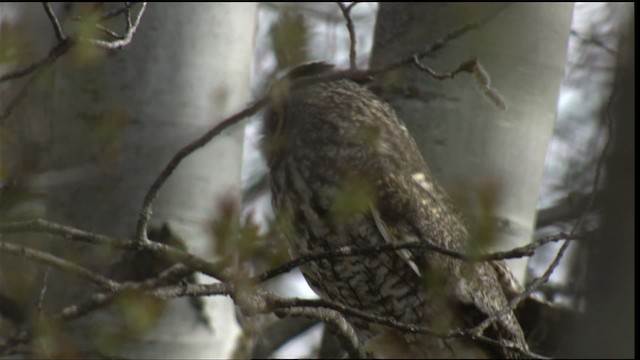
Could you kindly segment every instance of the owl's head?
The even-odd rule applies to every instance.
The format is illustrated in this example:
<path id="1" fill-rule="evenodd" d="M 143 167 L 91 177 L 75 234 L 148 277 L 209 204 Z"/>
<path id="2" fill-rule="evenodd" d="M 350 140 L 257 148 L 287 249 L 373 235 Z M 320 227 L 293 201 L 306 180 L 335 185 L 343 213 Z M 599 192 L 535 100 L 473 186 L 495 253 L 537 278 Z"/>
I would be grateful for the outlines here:
<path id="1" fill-rule="evenodd" d="M 264 117 L 262 132 L 263 136 L 261 143 L 262 150 L 269 163 L 282 151 L 287 136 L 286 133 L 287 127 L 285 114 L 288 102 L 294 89 L 299 86 L 300 80 L 311 77 L 330 73 L 334 69 L 334 65 L 324 62 L 310 62 L 295 67 L 288 72 L 273 83 L 269 89 L 268 93 L 270 102 Z"/>

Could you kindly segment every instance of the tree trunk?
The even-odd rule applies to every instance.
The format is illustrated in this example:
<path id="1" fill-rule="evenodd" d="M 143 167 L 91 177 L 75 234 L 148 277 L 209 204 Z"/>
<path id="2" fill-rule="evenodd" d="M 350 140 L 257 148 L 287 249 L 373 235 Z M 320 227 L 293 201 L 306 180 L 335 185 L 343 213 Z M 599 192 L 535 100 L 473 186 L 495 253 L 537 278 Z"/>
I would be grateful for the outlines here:
<path id="1" fill-rule="evenodd" d="M 144 194 L 163 168 L 177 151 L 247 102 L 257 9 L 255 4 L 219 4 L 149 4 L 131 44 L 122 50 L 109 53 L 80 45 L 57 63 L 51 112 L 41 119 L 41 128 L 48 131 L 48 139 L 39 141 L 46 151 L 40 163 L 43 170 L 32 183 L 44 196 L 46 208 L 39 216 L 91 231 L 124 238 L 132 238 Z M 42 335 L 53 344 L 39 349 L 44 354 L 60 353 L 73 355 L 85 351 L 135 358 L 217 358 L 229 356 L 238 333 L 232 301 L 228 298 L 212 297 L 197 306 L 187 297 L 164 302 L 151 299 L 126 299 L 74 322 L 65 330 L 42 329 Z M 184 240 L 190 252 L 213 259 L 210 222 L 218 216 L 220 200 L 229 199 L 239 206 L 243 127 L 235 126 L 183 161 L 161 190 L 153 209 L 152 230 L 167 225 L 172 237 Z M 107 249 L 70 243 L 61 239 L 33 236 L 30 245 L 78 262 L 97 271 L 124 278 L 151 271 L 148 264 L 139 258 Z M 53 270 L 48 278 L 44 304 L 46 313 L 55 313 L 63 307 L 86 299 L 96 288 Z M 31 280 L 31 298 L 24 299 L 34 304 L 42 285 L 42 274 Z M 43 106 L 37 103 L 24 106 Z"/>
<path id="2" fill-rule="evenodd" d="M 462 73 L 452 80 L 436 80 L 414 67 L 401 69 L 385 77 L 380 85 L 381 95 L 393 105 L 416 140 L 427 163 L 434 174 L 450 192 L 460 209 L 468 215 L 472 239 L 491 241 L 493 246 L 502 249 L 525 245 L 530 241 L 534 230 L 537 199 L 542 177 L 545 154 L 555 118 L 559 88 L 564 72 L 564 64 L 573 5 L 569 3 L 555 4 L 484 4 L 438 3 L 408 4 L 382 3 L 379 10 L 371 61 L 371 67 L 383 65 L 408 55 L 419 52 L 461 27 L 495 15 L 487 24 L 449 42 L 433 56 L 423 59 L 422 63 L 441 73 L 451 72 L 468 59 L 477 58 L 491 77 L 491 86 L 501 94 L 507 105 L 507 111 L 498 110 L 477 88 L 472 77 Z M 510 266 L 522 283 L 526 270 L 526 259 L 510 260 Z M 496 220 L 485 221 L 487 215 L 496 216 Z"/>

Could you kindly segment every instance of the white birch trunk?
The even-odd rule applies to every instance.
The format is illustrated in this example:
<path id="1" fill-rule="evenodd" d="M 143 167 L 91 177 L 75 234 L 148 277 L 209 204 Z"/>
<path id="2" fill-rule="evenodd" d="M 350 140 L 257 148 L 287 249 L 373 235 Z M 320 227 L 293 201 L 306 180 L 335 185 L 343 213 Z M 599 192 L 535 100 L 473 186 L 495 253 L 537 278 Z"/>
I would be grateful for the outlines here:
<path id="1" fill-rule="evenodd" d="M 132 44 L 122 50 L 110 53 L 80 48 L 59 60 L 56 70 L 52 109 L 44 118 L 51 137 L 42 143 L 47 147 L 44 171 L 31 184 L 46 193 L 46 210 L 40 216 L 91 231 L 129 238 L 133 235 L 143 196 L 153 181 L 176 152 L 229 114 L 242 108 L 249 100 L 249 76 L 254 44 L 256 4 L 158 4 L 148 5 Z M 141 303 L 133 316 L 124 315 L 120 304 L 77 321 L 63 334 L 53 334 L 53 338 L 64 342 L 62 351 L 92 350 L 132 358 L 222 358 L 229 356 L 238 334 L 232 301 L 227 298 L 205 298 L 206 308 L 213 330 L 204 325 L 186 297 L 160 303 Z M 167 223 L 176 235 L 186 241 L 190 251 L 208 259 L 213 259 L 209 222 L 217 217 L 219 200 L 227 197 L 239 204 L 243 131 L 240 125 L 226 131 L 184 161 L 161 190 L 153 209 L 152 228 Z M 80 246 L 63 240 L 38 237 L 38 247 L 77 261 L 93 269 L 105 271 L 119 258 L 119 253 L 88 246 Z M 69 274 L 51 273 L 44 305 L 51 311 L 84 299 L 96 289 L 85 282 L 69 279 Z M 123 329 L 132 322 L 143 329 L 134 336 Z M 149 321 L 149 332 L 142 324 Z M 36 294 L 39 288 L 34 280 Z"/>
<path id="2" fill-rule="evenodd" d="M 478 216 L 491 209 L 499 220 L 498 239 L 492 244 L 501 249 L 525 245 L 530 241 L 534 229 L 537 199 L 542 177 L 545 154 L 555 118 L 559 87 L 562 81 L 573 3 L 513 3 L 486 25 L 450 42 L 434 56 L 423 60 L 424 64 L 441 73 L 452 71 L 465 61 L 475 56 L 490 74 L 492 87 L 498 90 L 506 101 L 508 109 L 501 112 L 478 91 L 470 74 L 461 74 L 452 80 L 436 80 L 414 68 L 397 72 L 394 85 L 385 86 L 382 95 L 392 103 L 416 140 L 428 165 L 435 175 L 454 196 L 468 199 L 462 209 Z M 382 65 L 424 49 L 463 25 L 473 23 L 497 11 L 503 4 L 426 3 L 422 4 L 380 4 L 371 62 L 372 66 Z M 510 261 L 510 266 L 521 282 L 526 272 L 526 259 Z M 489 208 L 481 208 L 483 200 Z"/>

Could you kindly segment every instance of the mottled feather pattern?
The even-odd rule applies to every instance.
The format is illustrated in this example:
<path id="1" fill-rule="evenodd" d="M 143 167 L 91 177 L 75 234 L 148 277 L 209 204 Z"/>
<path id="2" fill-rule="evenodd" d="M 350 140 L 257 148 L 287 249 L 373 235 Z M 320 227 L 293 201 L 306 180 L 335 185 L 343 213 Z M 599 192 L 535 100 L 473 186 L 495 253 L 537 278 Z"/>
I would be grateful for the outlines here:
<path id="1" fill-rule="evenodd" d="M 452 206 L 448 196 L 432 177 L 412 137 L 390 106 L 359 85 L 347 80 L 318 83 L 292 91 L 266 114 L 264 151 L 269 167 L 274 210 L 290 218 L 294 232 L 288 236 L 292 256 L 347 246 L 363 246 L 393 242 L 429 241 L 452 250 L 464 251 L 468 235 L 460 216 Z M 501 309 L 507 301 L 491 263 L 469 263 L 427 250 L 407 250 L 354 257 L 342 257 L 309 263 L 301 267 L 306 279 L 320 296 L 381 316 L 390 316 L 404 322 L 426 325 L 443 330 L 476 325 L 488 315 Z M 442 338 L 430 335 L 405 333 L 356 319 L 349 319 L 354 325 L 364 347 L 372 357 L 467 357 L 514 356 L 513 352 L 504 352 L 467 338 Z M 370 190 L 368 203 L 341 218 L 335 216 L 335 203 L 346 183 L 355 180 L 363 188 Z M 499 339 L 505 339 L 526 348 L 524 336 L 513 314 L 509 313 L 487 329 L 486 335 Z"/>

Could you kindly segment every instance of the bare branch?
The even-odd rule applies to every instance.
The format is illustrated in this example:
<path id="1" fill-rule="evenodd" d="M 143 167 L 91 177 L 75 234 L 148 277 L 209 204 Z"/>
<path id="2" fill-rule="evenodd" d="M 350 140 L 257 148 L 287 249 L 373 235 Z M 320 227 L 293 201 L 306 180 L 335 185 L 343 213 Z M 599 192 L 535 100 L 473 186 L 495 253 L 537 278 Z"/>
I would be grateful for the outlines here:
<path id="1" fill-rule="evenodd" d="M 43 284 L 40 293 L 38 297 L 37 305 L 36 306 L 38 314 L 38 318 L 41 319 L 43 314 L 43 307 L 44 299 L 47 289 L 47 284 L 51 268 L 50 266 L 47 266 L 43 279 Z"/>
<path id="2" fill-rule="evenodd" d="M 478 325 L 470 329 L 459 329 L 460 333 L 476 336 L 481 336 L 485 329 L 499 319 L 515 309 L 520 303 L 528 297 L 543 284 L 548 281 L 553 272 L 558 265 L 570 243 L 569 240 L 565 240 L 563 244 L 558 251 L 554 259 L 545 271 L 542 276 L 537 278 L 528 285 L 524 291 L 511 299 L 508 304 L 499 311 L 489 316 Z"/>
<path id="3" fill-rule="evenodd" d="M 121 39 L 111 41 L 107 41 L 96 39 L 91 39 L 81 38 L 78 40 L 106 49 L 113 50 L 120 49 L 130 44 L 137 29 L 140 23 L 143 14 L 146 8 L 147 3 L 143 2 L 140 9 L 135 21 L 130 28 L 129 26 L 126 32 Z"/>
<path id="4" fill-rule="evenodd" d="M 8 81 L 14 79 L 24 76 L 41 68 L 50 65 L 61 56 L 65 54 L 72 47 L 78 43 L 78 41 L 92 44 L 99 47 L 110 50 L 123 48 L 131 42 L 139 24 L 146 7 L 146 2 L 143 2 L 135 21 L 127 31 L 125 35 L 116 40 L 110 42 L 96 39 L 89 39 L 85 38 L 75 39 L 71 37 L 65 37 L 58 21 L 48 3 L 43 3 L 46 12 L 53 25 L 56 36 L 59 40 L 55 47 L 52 48 L 47 56 L 21 69 L 16 70 L 0 76 L 0 82 Z M 122 12 L 125 12 L 123 7 Z"/>
<path id="5" fill-rule="evenodd" d="M 251 278 L 253 282 L 260 283 L 287 272 L 306 263 L 326 259 L 332 259 L 338 257 L 346 257 L 385 252 L 392 252 L 402 249 L 421 249 L 431 250 L 458 259 L 468 261 L 490 261 L 519 258 L 533 255 L 536 249 L 546 244 L 563 240 L 576 240 L 582 238 L 576 235 L 570 236 L 564 233 L 560 233 L 553 235 L 541 238 L 526 245 L 506 251 L 502 251 L 479 255 L 468 255 L 439 246 L 429 241 L 421 242 L 403 242 L 395 244 L 384 244 L 361 247 L 353 247 L 345 246 L 340 248 L 303 255 L 276 268 L 264 272 Z"/>
<path id="6" fill-rule="evenodd" d="M 136 3 L 138 2 L 130 2 L 132 3 L 127 3 L 123 6 L 113 10 L 101 16 L 100 15 L 99 21 L 104 21 L 115 17 L 121 14 L 125 13 L 126 9 L 129 8 L 130 10 L 131 5 Z"/>
<path id="7" fill-rule="evenodd" d="M 229 275 L 218 264 L 207 261 L 197 256 L 171 246 L 151 241 L 147 241 L 142 243 L 138 241 L 117 239 L 102 235 L 96 234 L 71 227 L 39 219 L 17 222 L 5 224 L 0 224 L 0 233 L 12 233 L 33 231 L 60 235 L 65 238 L 71 240 L 76 240 L 125 250 L 144 251 L 149 251 L 153 253 L 160 254 L 176 261 L 183 263 L 192 269 L 222 281 L 229 279 Z"/>
<path id="8" fill-rule="evenodd" d="M 128 32 L 132 29 L 133 25 L 131 20 L 130 7 L 131 3 L 127 2 L 126 1 L 124 7 L 124 11 L 126 26 L 126 30 L 124 31 Z"/>
<path id="9" fill-rule="evenodd" d="M 551 359 L 551 358 L 524 349 L 518 345 L 512 342 L 501 339 L 499 340 L 493 339 L 483 335 L 471 335 L 472 338 L 479 341 L 506 349 L 516 352 L 521 355 L 525 358 L 536 359 Z"/>
<path id="10" fill-rule="evenodd" d="M 115 297 L 115 293 L 95 293 L 90 296 L 89 299 L 79 304 L 68 306 L 61 310 L 61 312 L 51 317 L 57 320 L 68 321 L 76 319 L 81 317 L 97 309 L 105 306 L 111 303 Z"/>
<path id="11" fill-rule="evenodd" d="M 449 73 L 439 74 L 434 71 L 430 68 L 422 64 L 419 59 L 417 55 L 413 55 L 413 63 L 416 67 L 422 71 L 427 73 L 434 78 L 439 80 L 450 79 L 455 77 L 458 73 L 465 72 L 472 73 L 475 66 L 478 60 L 474 58 L 463 63 L 455 70 Z"/>
<path id="12" fill-rule="evenodd" d="M 58 19 L 53 11 L 53 10 L 48 2 L 43 2 L 43 6 L 46 13 L 53 27 L 55 35 L 58 41 L 60 42 L 64 41 L 66 37 L 65 36 L 62 29 Z"/>
<path id="13" fill-rule="evenodd" d="M 311 319 L 293 317 L 281 319 L 269 325 L 263 329 L 259 329 L 261 336 L 258 337 L 257 342 L 251 353 L 247 357 L 254 358 L 269 358 L 273 352 L 283 345 L 303 332 L 320 323 L 317 319 Z"/>
<path id="14" fill-rule="evenodd" d="M 61 56 L 68 52 L 68 50 L 76 44 L 76 42 L 69 38 L 65 38 L 65 39 L 57 44 L 49 53 L 46 57 L 33 63 L 34 64 L 29 65 L 24 68 L 16 70 L 0 76 L 0 82 L 2 82 L 18 78 L 24 76 L 37 70 L 42 67 L 50 65 Z"/>
<path id="15" fill-rule="evenodd" d="M 489 74 L 480 63 L 477 59 L 473 58 L 461 64 L 457 69 L 452 72 L 443 74 L 439 74 L 428 67 L 422 64 L 417 55 L 413 57 L 413 64 L 422 71 L 427 73 L 434 78 L 440 80 L 449 79 L 454 77 L 461 72 L 467 72 L 473 74 L 476 85 L 482 94 L 497 107 L 503 110 L 506 110 L 506 104 L 497 90 L 491 87 Z"/>
<path id="16" fill-rule="evenodd" d="M 340 312 L 328 309 L 320 308 L 305 308 L 294 307 L 277 310 L 275 312 L 277 316 L 291 316 L 304 317 L 323 321 L 334 333 L 349 356 L 349 358 L 362 359 L 368 358 L 366 354 L 359 345 L 358 338 L 353 327 L 351 325 Z"/>
<path id="17" fill-rule="evenodd" d="M 595 173 L 589 198 L 587 203 L 581 215 L 574 224 L 571 229 L 570 234 L 576 233 L 584 220 L 591 211 L 595 202 L 597 195 L 597 191 L 604 165 L 605 158 L 610 148 L 614 124 L 609 112 L 608 108 L 606 113 L 608 130 L 606 142 L 598 159 Z M 611 104 L 611 99 L 614 97 L 610 97 L 609 103 L 607 107 L 609 108 Z"/>
<path id="18" fill-rule="evenodd" d="M 250 106 L 223 120 L 199 138 L 193 141 L 178 151 L 164 168 L 146 193 L 144 198 L 137 225 L 136 240 L 142 243 L 148 242 L 147 235 L 147 229 L 152 213 L 151 208 L 156 197 L 160 189 L 182 160 L 196 150 L 204 146 L 213 138 L 230 126 L 237 123 L 244 118 L 254 114 L 268 102 L 266 95 Z"/>
<path id="19" fill-rule="evenodd" d="M 445 47 L 450 42 L 459 38 L 469 32 L 483 27 L 511 5 L 507 4 L 492 14 L 476 22 L 465 25 L 454 31 L 449 33 L 423 51 L 415 54 L 410 55 L 396 62 L 369 70 L 368 75 L 374 75 L 398 68 L 403 66 L 413 64 L 415 56 L 420 60 L 435 53 Z"/>
<path id="20" fill-rule="evenodd" d="M 96 28 L 97 28 L 107 36 L 117 40 L 123 39 L 122 38 L 120 35 L 113 31 L 99 24 L 95 24 Z"/>
<path id="21" fill-rule="evenodd" d="M 3 126 L 8 118 L 12 115 L 13 112 L 20 103 L 27 95 L 28 91 L 32 84 L 37 78 L 37 74 L 32 75 L 28 81 L 23 85 L 16 95 L 9 103 L 6 107 L 4 111 L 0 115 L 0 126 Z"/>
<path id="22" fill-rule="evenodd" d="M 92 271 L 51 254 L 25 247 L 18 246 L 4 241 L 0 241 L 0 251 L 23 257 L 27 259 L 32 260 L 55 267 L 63 271 L 77 276 L 93 283 L 103 289 L 110 291 L 116 291 L 119 287 L 118 283 Z"/>
<path id="23" fill-rule="evenodd" d="M 341 2 L 337 2 L 337 6 L 338 5 L 345 19 L 350 39 L 350 51 L 349 55 L 350 65 L 350 69 L 355 70 L 356 68 L 356 39 L 355 28 L 350 13 L 351 9 L 358 3 L 353 1 L 349 6 L 345 5 Z"/>

